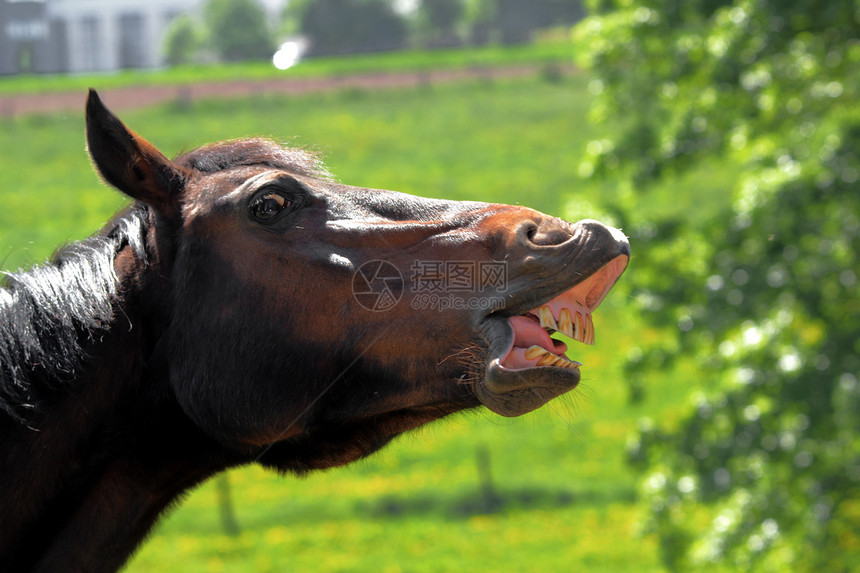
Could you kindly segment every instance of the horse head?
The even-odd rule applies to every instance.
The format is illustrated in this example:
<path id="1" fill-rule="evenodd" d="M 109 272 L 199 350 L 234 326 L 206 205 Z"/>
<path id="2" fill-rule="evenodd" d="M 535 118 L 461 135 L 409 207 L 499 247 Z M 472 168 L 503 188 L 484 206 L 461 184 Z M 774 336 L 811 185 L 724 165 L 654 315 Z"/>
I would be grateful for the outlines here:
<path id="1" fill-rule="evenodd" d="M 96 168 L 107 182 L 145 206 L 149 220 L 145 258 L 128 254 L 116 258 L 117 275 L 159 285 L 140 304 L 161 330 L 151 356 L 185 414 L 205 433 L 227 448 L 248 453 L 263 463 L 294 471 L 339 465 L 369 454 L 402 432 L 454 412 L 482 405 L 503 416 L 519 416 L 576 387 L 581 377 L 575 351 L 549 336 L 557 330 L 586 345 L 595 342 L 591 314 L 627 266 L 630 248 L 622 232 L 592 220 L 570 223 L 520 206 L 428 199 L 396 192 L 347 186 L 330 178 L 313 155 L 259 139 L 225 142 L 203 147 L 171 160 L 129 129 L 91 92 L 87 107 L 87 145 Z"/>

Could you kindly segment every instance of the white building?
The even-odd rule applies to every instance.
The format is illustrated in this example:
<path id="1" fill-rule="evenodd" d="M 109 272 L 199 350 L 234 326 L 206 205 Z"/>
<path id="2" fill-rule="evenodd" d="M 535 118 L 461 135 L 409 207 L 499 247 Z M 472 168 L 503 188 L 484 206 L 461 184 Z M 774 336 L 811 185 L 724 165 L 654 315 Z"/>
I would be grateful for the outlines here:
<path id="1" fill-rule="evenodd" d="M 171 21 L 180 14 L 192 12 L 200 6 L 204 0 L 0 0 L 0 74 L 60 72 L 110 71 L 119 69 L 156 67 L 164 64 L 163 46 L 165 33 Z"/>
<path id="2" fill-rule="evenodd" d="M 165 32 L 172 20 L 182 13 L 194 10 L 203 0 L 46 0 L 48 18 L 52 21 L 63 22 L 65 29 L 65 46 L 67 57 L 67 72 L 94 71 L 155 67 L 164 63 L 162 50 Z"/>

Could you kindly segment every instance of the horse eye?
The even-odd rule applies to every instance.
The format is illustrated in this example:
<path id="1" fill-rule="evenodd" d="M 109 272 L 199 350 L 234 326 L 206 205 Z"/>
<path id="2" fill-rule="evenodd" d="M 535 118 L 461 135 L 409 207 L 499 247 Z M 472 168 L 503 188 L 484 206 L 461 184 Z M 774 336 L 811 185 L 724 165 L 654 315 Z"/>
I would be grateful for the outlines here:
<path id="1" fill-rule="evenodd" d="M 282 195 L 278 193 L 271 192 L 262 195 L 250 205 L 250 209 L 253 216 L 257 219 L 263 221 L 271 220 L 275 217 L 282 211 L 290 206 L 291 202 Z"/>

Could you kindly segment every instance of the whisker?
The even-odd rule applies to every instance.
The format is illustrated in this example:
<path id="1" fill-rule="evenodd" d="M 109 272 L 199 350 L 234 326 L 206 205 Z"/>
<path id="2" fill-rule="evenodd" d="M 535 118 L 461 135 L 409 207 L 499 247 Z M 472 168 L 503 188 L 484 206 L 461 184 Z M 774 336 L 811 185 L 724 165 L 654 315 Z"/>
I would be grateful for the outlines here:
<path id="1" fill-rule="evenodd" d="M 474 358 L 475 353 L 478 351 L 478 347 L 475 345 L 468 345 L 457 351 L 455 351 L 445 357 L 437 363 L 437 366 L 444 363 L 451 358 L 455 358 L 462 362 L 463 357 L 469 359 Z"/>

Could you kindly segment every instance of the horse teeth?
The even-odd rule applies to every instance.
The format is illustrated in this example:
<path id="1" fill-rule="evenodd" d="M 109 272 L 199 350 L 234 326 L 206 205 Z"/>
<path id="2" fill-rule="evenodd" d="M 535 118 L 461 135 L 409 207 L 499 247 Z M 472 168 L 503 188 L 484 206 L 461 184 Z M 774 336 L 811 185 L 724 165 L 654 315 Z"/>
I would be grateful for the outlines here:
<path id="1" fill-rule="evenodd" d="M 538 363 L 539 366 L 553 366 L 563 368 L 573 369 L 577 369 L 582 364 L 575 361 L 571 361 L 559 356 L 551 355 L 546 359 L 545 364 Z"/>
<path id="2" fill-rule="evenodd" d="M 594 331 L 594 327 L 592 318 L 592 314 L 586 314 L 586 329 L 587 333 L 586 340 L 586 344 L 593 345 L 595 340 Z"/>
<path id="3" fill-rule="evenodd" d="M 587 329 L 587 319 L 585 313 L 576 312 L 576 319 L 578 338 L 579 341 L 587 345 L 587 338 L 588 334 Z"/>
<path id="4" fill-rule="evenodd" d="M 524 351 L 524 357 L 529 360 L 532 360 L 542 356 L 549 353 L 541 347 L 537 345 L 533 345 Z"/>
<path id="5" fill-rule="evenodd" d="M 539 308 L 540 316 L 541 326 L 545 328 L 552 328 L 573 339 L 588 345 L 594 345 L 594 326 L 591 314 L 583 310 L 571 310 L 567 308 L 561 308 L 559 315 L 558 322 L 556 323 L 549 307 L 545 305 Z"/>
<path id="6" fill-rule="evenodd" d="M 574 333 L 571 314 L 568 308 L 562 308 L 560 312 L 558 326 L 557 330 L 563 334 L 571 338 L 574 338 Z"/>
<path id="7" fill-rule="evenodd" d="M 529 360 L 537 360 L 536 366 L 544 367 L 549 366 L 572 369 L 577 369 L 582 365 L 580 362 L 572 361 L 549 352 L 537 345 L 533 345 L 526 349 L 524 353 L 525 358 Z"/>
<path id="8" fill-rule="evenodd" d="M 540 324 L 544 329 L 548 328 L 554 330 L 558 330 L 558 325 L 556 322 L 551 309 L 548 305 L 544 305 L 538 308 L 539 314 Z"/>
<path id="9" fill-rule="evenodd" d="M 579 341 L 585 343 L 584 330 L 585 326 L 582 313 L 578 311 L 574 311 L 574 322 L 575 334 L 574 338 Z"/>

